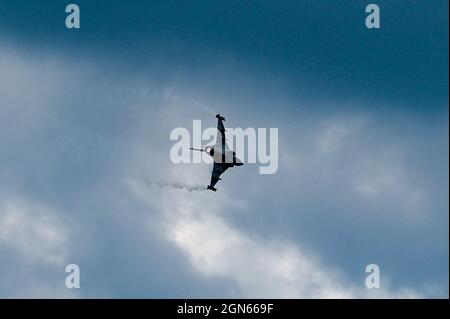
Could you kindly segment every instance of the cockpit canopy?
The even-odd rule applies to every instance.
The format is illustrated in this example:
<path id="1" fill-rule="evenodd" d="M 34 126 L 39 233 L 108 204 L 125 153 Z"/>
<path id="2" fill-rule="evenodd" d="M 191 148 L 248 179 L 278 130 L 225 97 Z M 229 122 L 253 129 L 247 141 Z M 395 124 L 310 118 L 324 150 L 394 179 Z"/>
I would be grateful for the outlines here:
<path id="1" fill-rule="evenodd" d="M 208 146 L 206 147 L 205 148 L 205 152 L 211 156 L 214 156 L 214 147 Z"/>

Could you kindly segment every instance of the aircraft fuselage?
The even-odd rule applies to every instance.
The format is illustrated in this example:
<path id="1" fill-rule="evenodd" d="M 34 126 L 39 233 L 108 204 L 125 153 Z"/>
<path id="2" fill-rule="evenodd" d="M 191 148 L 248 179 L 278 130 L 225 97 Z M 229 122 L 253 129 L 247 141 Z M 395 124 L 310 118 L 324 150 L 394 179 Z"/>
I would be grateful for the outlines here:
<path id="1" fill-rule="evenodd" d="M 209 148 L 206 150 L 209 155 L 213 158 L 215 162 L 220 163 L 225 163 L 230 164 L 233 166 L 238 166 L 243 165 L 243 162 L 238 158 L 236 156 L 234 151 L 224 150 L 219 146 L 217 145 L 213 145 L 215 146 Z"/>

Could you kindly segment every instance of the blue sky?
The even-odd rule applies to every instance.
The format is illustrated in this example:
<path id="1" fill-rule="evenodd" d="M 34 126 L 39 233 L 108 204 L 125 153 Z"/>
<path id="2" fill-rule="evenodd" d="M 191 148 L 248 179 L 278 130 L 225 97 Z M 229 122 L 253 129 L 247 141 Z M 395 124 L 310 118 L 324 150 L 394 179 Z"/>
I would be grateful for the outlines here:
<path id="1" fill-rule="evenodd" d="M 301 298 L 322 297 L 448 297 L 448 144 L 448 1 L 381 1 L 381 30 L 369 30 L 364 27 L 366 1 L 164 1 L 140 2 L 78 1 L 81 11 L 81 29 L 65 29 L 65 3 L 57 1 L 0 1 L 0 259 L 0 297 L 297 297 Z M 218 192 L 190 192 L 158 187 L 146 181 L 167 181 L 185 183 L 209 183 L 209 167 L 201 164 L 174 165 L 169 161 L 170 131 L 176 127 L 192 127 L 192 119 L 201 119 L 204 126 L 215 126 L 212 110 L 225 115 L 229 127 L 277 127 L 279 131 L 279 169 L 276 175 L 258 175 L 258 165 L 247 165 L 226 175 Z M 365 266 L 372 262 L 380 266 L 383 286 L 377 291 L 364 288 Z M 65 264 L 81 265 L 81 289 L 65 289 Z"/>

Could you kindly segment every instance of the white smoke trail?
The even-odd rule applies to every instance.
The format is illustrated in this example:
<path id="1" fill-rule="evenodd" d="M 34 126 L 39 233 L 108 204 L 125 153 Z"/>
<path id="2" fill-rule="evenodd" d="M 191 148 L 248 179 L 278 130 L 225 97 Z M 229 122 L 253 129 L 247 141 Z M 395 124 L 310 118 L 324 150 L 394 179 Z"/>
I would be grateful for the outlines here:
<path id="1" fill-rule="evenodd" d="M 150 180 L 145 180 L 144 183 L 148 186 L 155 185 L 161 188 L 169 188 L 181 190 L 185 190 L 190 192 L 195 191 L 206 191 L 207 189 L 208 188 L 204 185 L 198 184 L 191 185 L 183 183 L 177 182 L 166 182 L 162 181 L 154 182 Z"/>
<path id="2" fill-rule="evenodd" d="M 197 101 L 196 103 L 195 101 L 195 105 L 205 111 L 215 116 L 215 115 L 219 113 L 219 112 L 215 110 L 207 105 L 201 103 Z"/>
<path id="3" fill-rule="evenodd" d="M 207 187 L 203 185 L 198 184 L 192 185 L 188 185 L 183 183 L 175 182 L 169 182 L 171 183 L 165 182 L 161 182 L 161 181 L 157 183 L 158 187 L 162 188 L 167 187 L 177 189 L 186 190 L 190 192 L 195 191 L 203 191 L 207 190 Z"/>

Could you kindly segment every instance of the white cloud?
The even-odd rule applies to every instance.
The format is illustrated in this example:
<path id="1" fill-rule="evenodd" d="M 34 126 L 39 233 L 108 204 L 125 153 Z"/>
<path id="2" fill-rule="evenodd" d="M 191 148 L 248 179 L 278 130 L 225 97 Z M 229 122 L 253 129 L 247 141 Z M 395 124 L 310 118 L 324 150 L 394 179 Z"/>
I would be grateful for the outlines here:
<path id="1" fill-rule="evenodd" d="M 368 114 L 361 113 L 357 116 L 350 116 L 346 119 L 341 116 L 330 116 L 315 126 L 311 127 L 305 126 L 300 146 L 283 149 L 281 154 L 301 180 L 335 189 L 337 193 L 345 194 L 345 198 L 351 196 L 360 203 L 369 207 L 383 206 L 380 211 L 389 211 L 394 214 L 418 217 L 406 220 L 413 222 L 419 220 L 426 212 L 428 190 L 421 183 L 411 165 L 412 159 L 407 157 L 415 153 L 407 150 L 412 146 L 407 145 L 398 138 L 398 128 L 393 128 L 383 123 L 378 122 Z M 300 183 L 299 187 L 304 187 L 307 183 Z"/>
<path id="2" fill-rule="evenodd" d="M 352 288 L 343 286 L 332 270 L 328 271 L 311 257 L 303 253 L 295 246 L 282 242 L 273 241 L 251 236 L 234 229 L 218 216 L 208 215 L 199 217 L 191 218 L 177 218 L 175 223 L 168 230 L 168 236 L 186 255 L 196 270 L 207 276 L 213 275 L 226 277 L 233 281 L 239 288 L 239 296 L 250 298 L 347 298 L 352 297 Z"/>
<path id="3" fill-rule="evenodd" d="M 43 262 L 51 264 L 62 265 L 65 259 L 66 253 L 65 249 L 68 241 L 69 230 L 59 218 L 57 214 L 49 207 L 43 204 L 35 202 L 29 202 L 23 199 L 17 198 L 13 199 L 9 198 L 3 200 L 0 204 L 0 245 L 4 245 L 14 249 L 19 254 L 23 257 L 24 261 L 31 263 L 36 262 Z"/>
<path id="4" fill-rule="evenodd" d="M 136 196 L 153 207 L 157 207 L 162 214 L 159 218 L 162 227 L 161 234 L 183 252 L 194 271 L 212 280 L 216 278 L 228 278 L 238 289 L 232 297 L 247 298 L 420 298 L 422 294 L 410 289 L 403 289 L 392 291 L 385 280 L 385 287 L 376 291 L 366 289 L 363 282 L 358 284 L 342 276 L 339 270 L 331 265 L 325 265 L 310 252 L 306 252 L 299 244 L 275 238 L 264 238 L 257 234 L 247 233 L 227 222 L 225 208 L 233 205 L 227 198 L 226 190 L 221 190 L 222 195 L 211 197 L 206 193 L 193 194 L 176 190 L 161 191 L 151 188 L 140 180 L 132 179 L 127 181 L 130 191 Z M 188 180 L 194 179 L 195 174 L 189 177 L 183 176 Z M 179 176 L 175 169 L 172 175 Z"/>
<path id="5" fill-rule="evenodd" d="M 351 117 L 348 117 L 344 119 L 329 119 L 325 121 L 319 126 L 321 130 L 317 136 L 316 141 L 318 149 L 325 155 L 335 155 L 337 152 L 342 150 L 345 146 L 349 146 L 355 135 L 361 134 L 361 130 L 367 122 L 367 119 L 360 117 L 355 116 Z"/>
<path id="6" fill-rule="evenodd" d="M 425 204 L 426 197 L 426 193 L 411 181 L 411 178 L 404 169 L 404 165 L 398 165 L 404 161 L 395 156 L 378 156 L 378 158 L 365 158 L 356 163 L 355 167 L 359 168 L 353 179 L 353 185 L 355 193 L 365 200 L 372 203 L 377 201 L 386 203 L 391 202 L 396 206 L 400 206 L 399 212 L 406 214 L 410 216 L 422 211 Z"/>
<path id="7" fill-rule="evenodd" d="M 168 128 L 189 112 L 182 95 L 165 94 L 163 89 L 154 97 L 151 92 L 139 99 L 131 92 L 131 101 L 124 99 L 119 106 L 132 105 L 131 112 L 135 111 L 135 122 L 128 123 L 133 131 L 131 140 L 114 141 L 124 143 L 125 154 L 131 148 L 128 162 L 119 164 L 139 179 L 126 181 L 131 191 L 141 199 L 153 213 L 148 222 L 160 224 L 161 235 L 177 249 L 184 254 L 195 272 L 212 280 L 225 277 L 237 287 L 237 297 L 297 297 L 301 298 L 320 297 L 403 297 L 419 296 L 416 292 L 408 290 L 392 291 L 387 286 L 382 290 L 369 293 L 357 283 L 340 275 L 340 271 L 331 265 L 326 265 L 315 255 L 303 248 L 301 243 L 273 237 L 269 238 L 234 225 L 227 216 L 229 211 L 242 212 L 252 207 L 252 203 L 234 198 L 230 201 L 225 187 L 217 193 L 184 193 L 178 190 L 164 189 L 150 189 L 141 183 L 143 174 L 152 179 L 160 177 L 172 181 L 208 181 L 210 176 L 207 167 L 168 166 L 168 153 L 160 151 L 168 140 Z M 62 213 L 45 204 L 20 198 L 3 198 L 0 219 L 0 245 L 13 251 L 23 262 L 26 274 L 33 273 L 35 268 L 43 264 L 51 271 L 60 271 L 60 266 L 65 264 L 69 253 L 67 249 L 73 227 L 61 219 Z M 65 91 L 55 83 L 63 83 L 65 76 L 58 71 L 58 63 L 49 62 L 50 68 L 28 63 L 28 59 L 13 58 L 0 52 L 0 67 L 5 67 L 22 83 L 39 82 L 37 88 L 22 98 L 17 88 L 9 88 L 9 77 L 0 75 L 0 93 L 4 93 L 0 111 L 3 120 L 17 115 L 22 119 L 18 132 L 23 132 L 32 141 L 34 125 L 46 126 L 37 114 L 50 114 L 41 110 L 51 99 L 53 107 L 65 107 L 54 102 L 49 86 L 63 96 Z M 317 153 L 311 152 L 310 158 L 303 162 L 303 169 L 318 174 L 313 168 L 320 164 L 328 181 L 337 182 L 339 175 L 348 177 L 347 183 L 338 182 L 339 187 L 349 189 L 367 197 L 385 194 L 382 189 L 393 189 L 399 179 L 404 185 L 409 180 L 396 175 L 394 181 L 380 177 L 378 181 L 367 176 L 352 173 L 352 162 L 343 168 L 341 175 L 334 174 L 336 167 L 333 154 L 353 145 L 351 140 L 360 132 L 358 124 L 343 122 L 335 123 L 331 122 L 315 145 L 321 156 L 316 157 Z M 15 295 L 40 296 L 51 295 L 52 287 L 60 287 L 60 283 L 34 277 L 33 284 L 27 285 Z M 152 98 L 162 103 L 161 108 L 152 108 L 150 116 L 145 106 Z M 51 70 L 50 82 L 42 81 L 39 75 L 44 70 Z M 118 176 L 114 171 L 107 182 L 114 188 L 118 182 Z M 289 172 L 290 176 L 304 173 L 294 164 Z M 135 89 L 111 81 L 125 93 Z M 96 134 L 97 122 L 84 124 Z M 16 278 L 21 275 L 13 268 L 6 276 Z M 135 202 L 122 208 L 132 215 Z M 108 206 L 96 198 L 95 207 Z M 121 215 L 120 222 L 132 222 L 133 218 L 125 219 Z M 18 104 L 24 108 L 13 111 Z M 163 97 L 161 102 L 157 99 L 159 93 Z M 130 225 L 130 229 L 144 225 Z M 296 137 L 301 136 L 296 126 Z M 45 93 L 40 95 L 39 86 Z M 101 89 L 95 93 L 102 96 Z M 125 193 L 121 199 L 127 201 Z M 109 95 L 114 99 L 114 91 Z M 385 197 L 377 197 L 381 202 Z M 113 202 L 117 198 L 107 198 Z M 61 296 L 66 295 L 63 288 Z M 158 118 L 164 118 L 163 124 Z M 366 169 L 372 169 L 371 164 Z"/>
<path id="8" fill-rule="evenodd" d="M 259 297 L 272 298 L 418 298 L 423 296 L 415 290 L 406 288 L 392 289 L 387 279 L 383 281 L 382 289 L 370 290 L 364 287 L 364 280 L 347 278 L 333 264 L 324 264 L 317 255 L 303 248 L 301 243 L 275 237 L 266 238 L 261 234 L 255 233 L 234 225 L 228 220 L 228 211 L 244 211 L 253 205 L 230 195 L 224 186 L 216 193 L 206 192 L 192 193 L 168 189 L 163 190 L 147 185 L 145 181 L 159 178 L 170 181 L 204 181 L 209 182 L 209 169 L 204 165 L 164 165 L 166 159 L 164 155 L 156 154 L 147 140 L 135 143 L 135 149 L 127 166 L 134 177 L 125 180 L 129 190 L 152 209 L 152 227 L 156 221 L 160 226 L 160 234 L 175 245 L 186 257 L 194 271 L 210 279 L 226 278 L 238 288 L 234 297 L 255 298 Z M 363 153 L 371 149 L 364 144 L 366 139 L 372 138 L 371 133 L 363 130 L 369 122 L 366 118 L 354 117 L 346 121 L 330 119 L 320 128 L 324 132 L 310 145 L 311 149 L 301 148 L 302 154 L 295 154 L 292 159 L 300 158 L 304 171 L 295 165 L 289 168 L 289 177 L 298 176 L 303 182 L 305 172 L 311 173 L 316 177 L 319 171 L 323 171 L 326 179 L 319 182 L 336 183 L 342 191 L 350 193 L 355 192 L 354 185 L 360 180 L 360 176 L 353 170 L 356 164 L 372 158 L 373 152 Z M 183 98 L 177 95 L 177 99 L 170 99 L 164 110 L 166 117 L 174 119 L 183 107 Z M 347 152 L 359 151 L 355 156 L 348 155 L 353 161 L 348 162 Z M 296 126 L 295 136 L 305 137 Z M 148 128 L 144 129 L 141 136 L 149 136 Z M 360 273 L 355 278 L 363 278 L 365 274 L 362 268 Z M 339 172 L 335 170 L 341 164 L 345 164 Z M 395 181 L 401 178 L 395 175 Z M 346 177 L 345 183 L 340 177 Z M 364 169 L 371 171 L 370 166 Z M 289 151 L 283 155 L 291 155 Z M 155 216 L 155 211 L 161 214 Z"/>
<path id="9" fill-rule="evenodd" d="M 67 289 L 64 284 L 66 274 L 64 270 L 70 255 L 70 244 L 72 225 L 71 229 L 61 218 L 61 214 L 49 206 L 40 202 L 31 201 L 19 196 L 1 197 L 0 204 L 0 250 L 2 254 L 2 260 L 6 261 L 3 265 L 3 271 L 0 275 L 0 296 L 11 298 L 76 298 L 80 296 L 78 291 Z"/>

